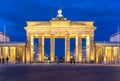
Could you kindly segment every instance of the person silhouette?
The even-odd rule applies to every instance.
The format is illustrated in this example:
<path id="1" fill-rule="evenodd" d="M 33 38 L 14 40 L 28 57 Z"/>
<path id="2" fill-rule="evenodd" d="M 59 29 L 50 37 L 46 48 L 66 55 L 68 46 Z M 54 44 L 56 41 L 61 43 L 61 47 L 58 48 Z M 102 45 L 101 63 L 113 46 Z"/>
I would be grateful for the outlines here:
<path id="1" fill-rule="evenodd" d="M 70 62 L 72 65 L 72 58 L 70 58 Z"/>
<path id="2" fill-rule="evenodd" d="M 6 63 L 5 62 L 3 57 L 2 60 L 2 64 Z"/>
<path id="3" fill-rule="evenodd" d="M 7 64 L 8 65 L 9 58 L 8 57 L 6 58 Z"/>
<path id="4" fill-rule="evenodd" d="M 75 65 L 75 58 L 73 56 L 73 62 Z"/>
<path id="5" fill-rule="evenodd" d="M 59 64 L 60 60 L 59 62 L 59 58 L 57 58 L 57 64 Z"/>

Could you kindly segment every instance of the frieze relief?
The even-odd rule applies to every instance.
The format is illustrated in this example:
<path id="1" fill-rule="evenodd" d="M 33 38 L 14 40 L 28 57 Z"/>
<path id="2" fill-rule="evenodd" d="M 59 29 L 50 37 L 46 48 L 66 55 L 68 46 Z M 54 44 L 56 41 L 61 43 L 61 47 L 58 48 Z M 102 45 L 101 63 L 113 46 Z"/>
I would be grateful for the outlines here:
<path id="1" fill-rule="evenodd" d="M 46 31 L 37 31 L 31 32 L 27 32 L 27 35 L 39 35 L 43 34 L 41 35 L 48 34 L 91 34 L 91 35 L 95 33 L 91 31 L 79 31 L 75 30 L 77 31 L 73 30 L 69 31 L 65 30 L 67 31 L 63 30 L 64 31 L 57 30 L 59 31 L 54 30 L 48 31 L 50 30 Z"/>

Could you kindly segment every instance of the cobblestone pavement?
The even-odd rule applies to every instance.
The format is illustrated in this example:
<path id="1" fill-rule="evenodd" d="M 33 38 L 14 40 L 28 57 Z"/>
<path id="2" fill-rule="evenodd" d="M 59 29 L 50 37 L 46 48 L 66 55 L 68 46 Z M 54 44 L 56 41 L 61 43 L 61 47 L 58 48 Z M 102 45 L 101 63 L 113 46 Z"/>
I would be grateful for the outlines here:
<path id="1" fill-rule="evenodd" d="M 75 64 L 77 65 L 63 64 L 58 65 L 56 64 L 28 64 L 24 65 L 24 64 L 22 65 L 0 65 L 0 81 L 120 81 L 120 66 L 118 65 L 98 65 L 92 64 L 94 65 L 88 64 Z"/>

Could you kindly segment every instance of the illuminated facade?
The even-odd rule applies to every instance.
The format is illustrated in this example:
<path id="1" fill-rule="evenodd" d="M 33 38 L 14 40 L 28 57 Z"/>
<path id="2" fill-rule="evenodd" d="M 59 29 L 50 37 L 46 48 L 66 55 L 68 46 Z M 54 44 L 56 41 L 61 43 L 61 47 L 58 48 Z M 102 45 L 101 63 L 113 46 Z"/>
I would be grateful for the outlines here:
<path id="1" fill-rule="evenodd" d="M 12 63 L 13 64 L 17 62 L 18 61 L 21 63 L 25 63 L 26 58 L 25 60 L 26 57 L 25 55 L 26 55 L 25 53 L 26 49 L 26 43 L 12 42 L 7 42 L 4 44 L 5 43 L 0 43 L 0 60 L 4 59 L 6 63 L 6 60 L 7 56 L 9 59 L 9 63 Z"/>
<path id="2" fill-rule="evenodd" d="M 85 38 L 86 40 L 86 51 L 85 60 L 88 62 L 94 61 L 97 63 L 107 62 L 107 61 L 111 62 L 120 60 L 120 44 L 116 43 L 100 42 L 94 42 L 94 32 L 96 28 L 93 24 L 95 23 L 91 21 L 80 22 L 82 21 L 71 21 L 66 18 L 63 17 L 61 8 L 58 10 L 58 14 L 56 17 L 49 21 L 38 21 L 36 22 L 32 21 L 27 22 L 27 26 L 25 27 L 27 39 L 27 42 L 25 43 L 17 43 L 19 42 L 13 43 L 10 42 L 5 44 L 4 43 L 0 43 L 0 58 L 5 58 L 9 57 L 9 62 L 14 63 L 19 59 L 20 62 L 23 63 L 27 62 L 27 63 L 36 61 L 35 60 L 34 57 L 35 52 L 34 51 L 34 39 L 37 38 L 39 39 L 38 52 L 38 61 L 40 62 L 44 62 L 45 53 L 44 52 L 44 42 L 45 38 L 50 38 L 50 60 L 51 62 L 55 62 L 55 38 L 64 38 L 65 40 L 65 62 L 70 62 L 70 38 L 75 38 L 76 43 L 75 50 L 75 61 L 78 62 L 83 62 L 82 45 L 82 38 Z"/>
<path id="3" fill-rule="evenodd" d="M 70 62 L 70 38 L 75 38 L 76 40 L 76 54 L 75 56 L 76 62 L 82 62 L 82 38 L 86 38 L 86 58 L 87 62 L 90 62 L 90 60 L 94 60 L 95 56 L 94 58 L 94 30 L 96 29 L 93 24 L 93 22 L 87 22 L 73 21 L 67 20 L 67 19 L 63 17 L 61 8 L 60 10 L 59 8 L 57 17 L 47 22 L 46 21 L 36 22 L 27 22 L 27 27 L 25 27 L 25 29 L 27 33 L 27 57 L 29 57 L 30 58 L 27 58 L 28 63 L 29 61 L 33 62 L 35 60 L 33 59 L 34 53 L 34 47 L 33 42 L 34 38 L 39 38 L 39 62 L 43 62 L 44 60 L 44 39 L 46 38 L 50 38 L 50 61 L 53 62 L 55 61 L 55 38 L 65 38 L 65 62 Z"/>
<path id="4" fill-rule="evenodd" d="M 95 50 L 95 55 L 96 59 L 95 57 L 96 63 L 102 63 L 105 62 L 103 63 L 109 62 L 110 63 L 115 62 L 113 63 L 120 61 L 120 43 L 119 45 L 116 41 L 116 43 L 114 42 L 96 42 L 95 44 L 96 52 Z"/>

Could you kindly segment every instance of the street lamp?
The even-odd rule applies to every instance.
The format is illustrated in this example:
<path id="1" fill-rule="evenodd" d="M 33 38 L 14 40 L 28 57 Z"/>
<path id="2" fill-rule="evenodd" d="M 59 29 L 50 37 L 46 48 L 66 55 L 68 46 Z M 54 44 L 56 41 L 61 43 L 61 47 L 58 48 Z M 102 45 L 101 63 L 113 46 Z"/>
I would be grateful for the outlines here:
<path id="1" fill-rule="evenodd" d="M 17 55 L 17 62 L 19 65 L 19 55 Z"/>
<path id="2" fill-rule="evenodd" d="M 103 53 L 102 58 L 102 64 L 104 64 L 104 57 L 105 55 Z"/>

